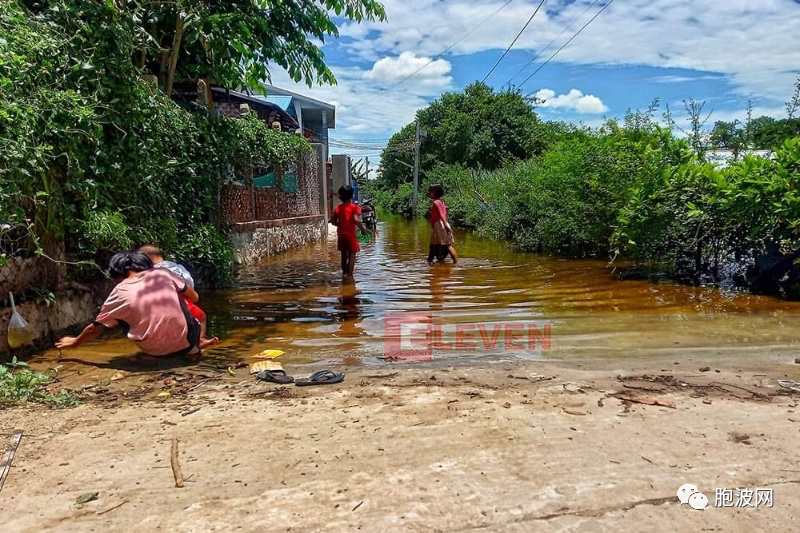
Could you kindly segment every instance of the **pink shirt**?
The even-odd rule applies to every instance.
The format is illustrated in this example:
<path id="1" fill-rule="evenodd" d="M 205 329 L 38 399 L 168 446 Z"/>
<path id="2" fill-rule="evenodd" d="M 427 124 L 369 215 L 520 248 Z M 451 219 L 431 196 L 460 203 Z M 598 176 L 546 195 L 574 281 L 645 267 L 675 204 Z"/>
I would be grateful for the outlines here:
<path id="1" fill-rule="evenodd" d="M 186 317 L 181 306 L 179 293 L 186 289 L 186 282 L 168 270 L 159 268 L 146 271 L 122 281 L 113 290 L 103 305 L 95 321 L 103 326 L 111 328 L 121 325 L 128 327 L 127 336 L 144 352 L 153 355 L 166 355 L 180 351 L 188 347 L 189 343 L 187 339 L 188 330 Z"/>
<path id="2" fill-rule="evenodd" d="M 430 214 L 430 221 L 432 226 L 439 222 L 445 219 L 440 215 L 439 211 L 436 206 L 438 205 L 441 209 L 441 213 L 442 213 L 446 219 L 447 214 L 447 207 L 441 199 L 436 199 L 433 203 Z"/>

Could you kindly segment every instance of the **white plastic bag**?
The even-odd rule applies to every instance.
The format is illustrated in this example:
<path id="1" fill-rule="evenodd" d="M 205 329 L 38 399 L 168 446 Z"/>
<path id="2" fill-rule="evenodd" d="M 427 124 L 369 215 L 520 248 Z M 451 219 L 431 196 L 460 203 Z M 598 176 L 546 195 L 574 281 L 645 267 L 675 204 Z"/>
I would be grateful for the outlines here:
<path id="1" fill-rule="evenodd" d="M 9 345 L 13 350 L 31 342 L 35 336 L 31 328 L 25 319 L 17 312 L 14 299 L 13 294 L 9 293 L 12 309 L 12 314 L 9 322 L 7 340 Z"/>

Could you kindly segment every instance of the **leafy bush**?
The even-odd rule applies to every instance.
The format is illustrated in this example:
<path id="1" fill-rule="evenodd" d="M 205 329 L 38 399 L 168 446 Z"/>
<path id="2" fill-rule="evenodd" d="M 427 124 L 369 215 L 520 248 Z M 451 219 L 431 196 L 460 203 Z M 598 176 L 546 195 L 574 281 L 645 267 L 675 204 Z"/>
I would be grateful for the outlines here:
<path id="1" fill-rule="evenodd" d="M 184 241 L 178 243 L 172 255 L 192 267 L 196 271 L 201 271 L 203 280 L 207 283 L 213 285 L 224 285 L 231 281 L 232 277 L 233 252 L 228 239 L 223 235 L 211 224 L 203 224 L 194 228 Z"/>
<path id="2" fill-rule="evenodd" d="M 129 235 L 131 230 L 121 212 L 101 211 L 90 211 L 85 214 L 83 220 L 79 221 L 82 231 L 80 235 L 86 240 L 80 246 L 88 250 L 104 247 L 114 250 L 131 248 L 134 244 Z"/>
<path id="3" fill-rule="evenodd" d="M 429 173 L 428 182 L 442 182 L 448 192 L 446 200 L 453 223 L 475 229 L 480 233 L 511 242 L 512 246 L 525 251 L 547 252 L 578 257 L 606 255 L 620 208 L 627 203 L 630 191 L 638 181 L 678 157 L 685 145 L 675 140 L 667 133 L 655 127 L 640 129 L 610 123 L 600 132 L 569 132 L 540 156 L 490 172 L 472 171 L 460 166 L 442 166 Z"/>
<path id="4" fill-rule="evenodd" d="M 17 361 L 16 357 L 7 365 L 0 364 L 0 406 L 17 405 L 32 402 L 45 404 L 60 408 L 73 406 L 77 404 L 77 398 L 73 392 L 66 390 L 54 393 L 48 391 L 47 387 L 54 382 L 58 374 L 58 367 L 54 368 L 47 372 L 37 372 L 29 370 L 26 363 Z"/>
<path id="5" fill-rule="evenodd" d="M 774 160 L 750 156 L 725 168 L 719 169 L 707 163 L 699 163 L 689 154 L 681 165 L 666 168 L 639 181 L 628 203 L 620 211 L 617 228 L 613 239 L 616 253 L 698 281 L 705 277 L 718 282 L 722 271 L 728 265 L 749 265 L 749 270 L 740 274 L 741 281 L 759 290 L 789 295 L 797 290 L 800 274 L 795 264 L 800 255 L 800 193 L 796 190 L 800 177 L 800 138 L 787 140 L 776 152 Z"/>

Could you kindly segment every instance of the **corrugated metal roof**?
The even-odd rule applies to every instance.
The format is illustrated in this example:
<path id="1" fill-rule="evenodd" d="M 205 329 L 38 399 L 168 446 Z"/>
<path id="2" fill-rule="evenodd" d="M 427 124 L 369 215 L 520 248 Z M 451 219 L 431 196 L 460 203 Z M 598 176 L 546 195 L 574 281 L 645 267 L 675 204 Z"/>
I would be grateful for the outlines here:
<path id="1" fill-rule="evenodd" d="M 289 96 L 268 95 L 260 98 L 265 100 L 276 105 L 282 109 L 282 110 L 287 111 L 292 102 L 293 97 Z"/>

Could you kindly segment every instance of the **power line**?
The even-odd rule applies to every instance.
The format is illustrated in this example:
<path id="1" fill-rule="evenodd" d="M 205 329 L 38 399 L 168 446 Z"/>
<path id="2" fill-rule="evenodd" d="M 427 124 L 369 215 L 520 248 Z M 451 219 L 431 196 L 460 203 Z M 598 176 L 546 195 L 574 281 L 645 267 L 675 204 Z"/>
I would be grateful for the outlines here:
<path id="1" fill-rule="evenodd" d="M 587 27 L 608 7 L 612 4 L 614 0 L 608 0 L 610 1 L 606 4 L 585 24 L 566 42 L 530 75 L 518 86 L 521 87 L 526 83 L 545 66 Z"/>
<path id="2" fill-rule="evenodd" d="M 508 0 L 496 10 L 484 19 L 475 27 L 434 57 L 429 59 L 429 60 L 415 71 L 405 77 L 397 82 L 391 87 L 384 89 L 384 91 L 389 91 L 394 89 L 409 79 L 413 77 L 435 61 L 439 59 L 465 39 L 471 35 L 515 0 Z"/>
<path id="3" fill-rule="evenodd" d="M 330 137 L 330 139 L 343 142 L 375 143 L 379 142 L 383 142 L 387 141 L 391 139 L 391 137 L 385 137 L 364 139 L 352 138 L 344 138 Z"/>
<path id="4" fill-rule="evenodd" d="M 390 146 L 386 144 L 378 146 L 372 145 L 349 143 L 338 143 L 334 141 L 329 143 L 330 146 L 345 149 L 368 151 L 399 149 L 412 148 L 414 142 L 408 141 Z"/>
<path id="5" fill-rule="evenodd" d="M 481 82 L 485 82 L 498 66 L 509 52 L 514 45 L 522 34 L 527 28 L 546 0 L 541 0 L 541 1 L 518 34 L 485 76 Z"/>
<path id="6" fill-rule="evenodd" d="M 558 40 L 567 31 L 590 10 L 593 6 L 597 4 L 599 0 L 595 0 L 587 6 L 581 14 L 576 17 L 554 38 L 540 51 L 536 52 L 531 60 L 527 63 L 508 80 L 504 85 L 510 85 L 513 80 L 532 64 Z"/>

